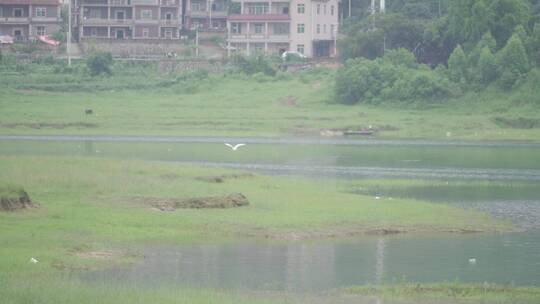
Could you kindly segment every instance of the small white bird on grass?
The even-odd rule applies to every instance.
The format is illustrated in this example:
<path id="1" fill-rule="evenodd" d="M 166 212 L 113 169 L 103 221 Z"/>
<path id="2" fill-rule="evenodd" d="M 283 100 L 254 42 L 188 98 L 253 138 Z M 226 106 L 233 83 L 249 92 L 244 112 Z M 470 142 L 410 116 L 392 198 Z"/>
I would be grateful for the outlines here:
<path id="1" fill-rule="evenodd" d="M 247 144 L 242 144 L 244 143 L 234 145 L 227 143 L 224 144 L 229 147 L 234 151 L 235 151 L 239 148 L 246 145 Z"/>
<path id="2" fill-rule="evenodd" d="M 36 264 L 34 263 L 38 263 L 38 260 L 33 257 L 30 259 L 30 262 Z"/>
<path id="3" fill-rule="evenodd" d="M 476 264 L 476 258 L 471 258 L 468 260 L 469 264 L 473 265 Z"/>

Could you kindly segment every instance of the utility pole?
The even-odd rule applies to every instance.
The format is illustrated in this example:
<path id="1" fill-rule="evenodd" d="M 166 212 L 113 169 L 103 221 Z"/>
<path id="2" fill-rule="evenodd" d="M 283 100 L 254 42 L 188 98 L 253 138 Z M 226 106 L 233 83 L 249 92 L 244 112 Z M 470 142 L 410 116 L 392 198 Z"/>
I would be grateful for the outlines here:
<path id="1" fill-rule="evenodd" d="M 349 15 L 349 19 L 352 15 L 352 0 L 349 0 L 348 2 L 349 6 L 348 11 Z"/>
<path id="2" fill-rule="evenodd" d="M 200 28 L 196 27 L 195 39 L 196 51 L 195 49 L 196 53 L 196 57 L 199 57 L 199 29 Z"/>
<path id="3" fill-rule="evenodd" d="M 70 54 L 71 48 L 71 27 L 72 27 L 71 23 L 72 11 L 71 12 L 72 8 L 71 2 L 74 0 L 69 0 L 68 7 L 68 31 L 67 38 L 66 51 L 68 63 L 68 66 L 71 66 L 71 58 Z"/>

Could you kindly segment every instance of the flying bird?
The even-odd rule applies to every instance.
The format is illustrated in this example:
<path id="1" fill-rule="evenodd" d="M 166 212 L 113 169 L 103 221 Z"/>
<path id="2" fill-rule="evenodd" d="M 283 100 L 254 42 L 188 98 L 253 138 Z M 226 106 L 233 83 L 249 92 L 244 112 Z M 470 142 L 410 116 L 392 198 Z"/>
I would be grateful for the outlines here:
<path id="1" fill-rule="evenodd" d="M 30 259 L 30 262 L 36 264 L 34 263 L 38 263 L 38 260 L 33 257 Z"/>
<path id="2" fill-rule="evenodd" d="M 224 144 L 229 147 L 234 151 L 235 151 L 239 148 L 246 145 L 247 144 L 242 144 L 244 143 L 234 145 L 227 143 Z"/>

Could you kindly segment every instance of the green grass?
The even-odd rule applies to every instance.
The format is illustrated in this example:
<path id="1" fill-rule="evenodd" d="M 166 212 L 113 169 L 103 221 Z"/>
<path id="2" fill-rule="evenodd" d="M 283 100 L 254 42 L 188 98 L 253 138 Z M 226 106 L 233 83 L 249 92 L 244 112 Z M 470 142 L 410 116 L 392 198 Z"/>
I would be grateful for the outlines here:
<path id="1" fill-rule="evenodd" d="M 540 299 L 540 288 L 506 286 L 502 285 L 482 284 L 470 284 L 443 283 L 439 284 L 406 284 L 375 286 L 358 286 L 345 289 L 345 293 L 377 296 L 383 299 L 384 304 L 388 302 L 393 303 L 393 300 L 402 300 L 396 303 L 496 303 L 501 304 L 506 303 L 511 304 L 524 303 L 537 303 Z"/>
<path id="2" fill-rule="evenodd" d="M 333 71 L 319 70 L 261 80 L 237 74 L 213 75 L 206 79 L 185 81 L 178 75 L 160 75 L 155 68 L 135 66 L 120 67 L 114 76 L 93 78 L 79 74 L 72 75 L 56 74 L 42 67 L 30 73 L 3 72 L 0 83 L 3 93 L 0 102 L 0 134 L 160 135 L 217 136 L 281 136 L 285 135 L 318 136 L 322 128 L 364 128 L 370 125 L 383 129 L 378 136 L 382 138 L 411 138 L 489 140 L 520 140 L 539 141 L 540 128 L 530 124 L 501 124 L 500 121 L 536 121 L 540 116 L 540 109 L 534 102 L 527 102 L 531 87 L 507 93 L 493 89 L 478 93 L 470 93 L 460 98 L 436 105 L 406 105 L 398 108 L 394 105 L 367 106 L 363 105 L 348 106 L 335 104 L 332 99 Z M 86 108 L 94 109 L 94 115 L 84 115 Z"/>

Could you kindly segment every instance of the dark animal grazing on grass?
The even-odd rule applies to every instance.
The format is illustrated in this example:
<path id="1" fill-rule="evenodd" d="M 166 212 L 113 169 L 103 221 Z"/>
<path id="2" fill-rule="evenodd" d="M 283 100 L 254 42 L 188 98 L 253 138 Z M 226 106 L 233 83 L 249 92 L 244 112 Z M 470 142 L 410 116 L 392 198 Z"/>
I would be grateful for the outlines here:
<path id="1" fill-rule="evenodd" d="M 93 114 L 93 110 L 91 109 L 86 109 L 85 112 L 85 114 L 89 115 Z"/>

